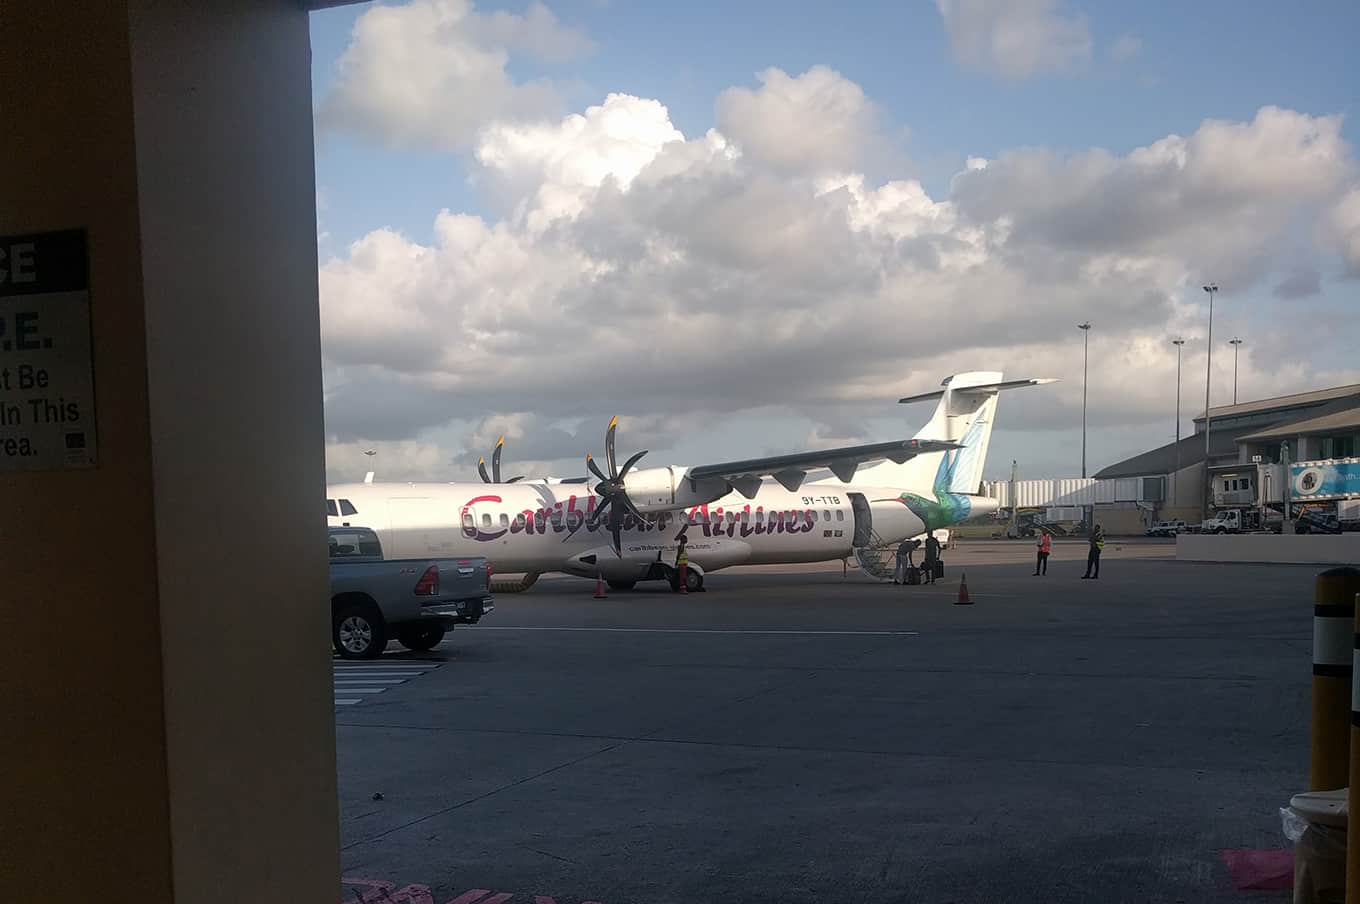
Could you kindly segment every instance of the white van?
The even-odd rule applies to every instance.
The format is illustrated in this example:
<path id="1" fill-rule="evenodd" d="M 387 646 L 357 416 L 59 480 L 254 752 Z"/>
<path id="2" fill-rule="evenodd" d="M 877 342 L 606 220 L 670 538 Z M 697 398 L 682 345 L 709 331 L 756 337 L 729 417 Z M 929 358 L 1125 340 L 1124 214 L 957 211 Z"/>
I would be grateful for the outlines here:
<path id="1" fill-rule="evenodd" d="M 948 529 L 940 528 L 934 531 L 935 538 L 940 544 L 941 550 L 947 550 L 950 546 L 950 532 Z M 911 539 L 920 541 L 923 549 L 928 534 L 921 534 Z"/>

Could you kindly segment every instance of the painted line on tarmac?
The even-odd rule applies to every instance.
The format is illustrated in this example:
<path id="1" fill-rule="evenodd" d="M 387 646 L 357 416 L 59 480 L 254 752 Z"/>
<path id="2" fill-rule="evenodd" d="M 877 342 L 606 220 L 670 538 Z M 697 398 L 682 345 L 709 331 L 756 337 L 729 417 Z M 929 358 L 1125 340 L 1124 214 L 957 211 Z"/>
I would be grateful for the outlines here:
<path id="1" fill-rule="evenodd" d="M 714 629 L 634 628 L 612 627 L 538 626 L 478 626 L 479 631 L 597 632 L 618 633 L 699 634 L 742 635 L 846 636 L 919 636 L 920 632 L 914 631 L 856 631 L 834 630 Z"/>

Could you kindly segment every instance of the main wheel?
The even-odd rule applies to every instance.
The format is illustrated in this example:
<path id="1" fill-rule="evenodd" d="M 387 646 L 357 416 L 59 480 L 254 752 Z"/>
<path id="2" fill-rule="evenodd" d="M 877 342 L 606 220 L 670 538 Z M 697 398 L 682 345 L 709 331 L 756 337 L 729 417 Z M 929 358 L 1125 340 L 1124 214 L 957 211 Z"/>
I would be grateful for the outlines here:
<path id="1" fill-rule="evenodd" d="M 703 582 L 703 578 L 701 574 L 691 568 L 686 570 L 685 585 L 687 592 L 697 592 L 702 588 Z"/>
<path id="2" fill-rule="evenodd" d="M 380 615 L 372 606 L 360 603 L 344 605 L 333 617 L 332 641 L 336 653 L 343 659 L 373 659 L 381 655 L 387 644 L 387 629 Z"/>
<path id="3" fill-rule="evenodd" d="M 621 591 L 625 591 L 633 589 L 636 584 L 636 580 L 608 580 L 607 583 L 610 588 Z"/>
<path id="4" fill-rule="evenodd" d="M 400 628 L 398 632 L 398 640 L 406 648 L 413 651 L 428 651 L 437 646 L 445 637 L 446 631 L 443 627 L 432 625 L 417 625 Z"/>

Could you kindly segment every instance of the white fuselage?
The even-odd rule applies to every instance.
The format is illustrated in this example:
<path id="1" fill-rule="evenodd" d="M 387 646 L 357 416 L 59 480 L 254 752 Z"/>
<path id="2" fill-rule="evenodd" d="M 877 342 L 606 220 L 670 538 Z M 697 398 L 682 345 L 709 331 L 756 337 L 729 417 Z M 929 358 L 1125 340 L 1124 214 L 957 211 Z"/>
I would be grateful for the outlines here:
<path id="1" fill-rule="evenodd" d="M 627 515 L 622 524 L 622 556 L 614 554 L 607 517 L 593 517 L 600 500 L 585 483 L 473 484 L 347 484 L 328 487 L 327 499 L 338 504 L 328 523 L 370 527 L 379 533 L 389 558 L 483 555 L 498 573 L 555 572 L 629 580 L 644 578 L 659 559 L 669 565 L 674 559 L 677 535 L 685 526 L 690 560 L 704 572 L 739 564 L 770 564 L 824 561 L 848 557 L 855 545 L 867 545 L 871 519 L 874 541 L 893 543 L 925 531 L 923 522 L 898 500 L 900 489 L 852 486 L 836 482 L 808 483 L 793 493 L 766 479 L 751 500 L 735 491 L 709 504 L 648 516 L 644 522 Z"/>

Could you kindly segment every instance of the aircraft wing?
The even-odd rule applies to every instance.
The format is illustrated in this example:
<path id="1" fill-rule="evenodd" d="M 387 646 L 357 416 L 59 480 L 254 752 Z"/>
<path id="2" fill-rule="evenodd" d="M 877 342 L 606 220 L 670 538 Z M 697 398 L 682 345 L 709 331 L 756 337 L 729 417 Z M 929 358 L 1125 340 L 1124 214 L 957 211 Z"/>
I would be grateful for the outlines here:
<path id="1" fill-rule="evenodd" d="M 887 459 L 900 464 L 920 454 L 964 448 L 961 444 L 952 441 L 911 439 L 780 455 L 692 467 L 687 469 L 686 477 L 692 480 L 715 479 L 725 480 L 749 499 L 753 497 L 763 476 L 772 476 L 791 492 L 800 488 L 809 470 L 829 469 L 840 479 L 848 482 L 861 464 Z"/>

